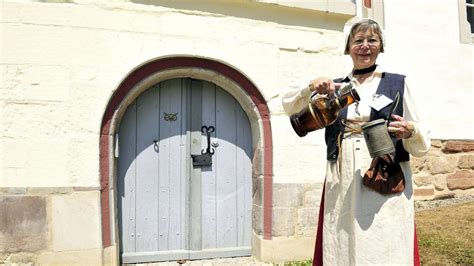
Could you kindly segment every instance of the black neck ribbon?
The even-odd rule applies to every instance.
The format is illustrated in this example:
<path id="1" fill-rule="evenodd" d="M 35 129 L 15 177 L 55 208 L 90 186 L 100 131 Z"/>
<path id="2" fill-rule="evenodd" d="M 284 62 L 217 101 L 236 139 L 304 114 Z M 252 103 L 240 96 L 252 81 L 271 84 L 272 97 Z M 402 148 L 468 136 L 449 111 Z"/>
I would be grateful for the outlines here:
<path id="1" fill-rule="evenodd" d="M 375 71 L 375 70 L 377 66 L 376 64 L 375 64 L 371 66 L 366 68 L 360 69 L 354 69 L 353 71 L 353 75 L 358 75 L 370 73 L 374 71 Z"/>

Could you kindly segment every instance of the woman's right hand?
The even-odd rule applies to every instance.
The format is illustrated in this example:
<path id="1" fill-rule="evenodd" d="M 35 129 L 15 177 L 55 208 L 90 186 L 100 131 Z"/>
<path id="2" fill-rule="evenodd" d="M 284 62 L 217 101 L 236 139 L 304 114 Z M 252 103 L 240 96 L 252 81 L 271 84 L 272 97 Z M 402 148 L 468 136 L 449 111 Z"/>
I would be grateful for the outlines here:
<path id="1" fill-rule="evenodd" d="M 340 86 L 340 84 L 335 84 L 332 79 L 324 77 L 320 77 L 311 81 L 309 85 L 308 86 L 310 90 L 310 91 L 314 91 L 319 94 L 326 94 L 329 96 L 333 96 L 335 92 L 336 88 Z"/>

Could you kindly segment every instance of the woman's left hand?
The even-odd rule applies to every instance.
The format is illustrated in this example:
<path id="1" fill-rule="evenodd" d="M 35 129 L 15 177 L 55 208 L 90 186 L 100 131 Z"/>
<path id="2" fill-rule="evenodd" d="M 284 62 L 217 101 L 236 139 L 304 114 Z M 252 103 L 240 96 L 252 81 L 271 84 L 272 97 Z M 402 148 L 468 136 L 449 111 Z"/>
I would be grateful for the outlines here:
<path id="1" fill-rule="evenodd" d="M 411 129 L 410 131 L 410 126 L 406 120 L 402 117 L 397 115 L 392 114 L 392 119 L 393 117 L 394 121 L 389 123 L 388 128 L 389 133 L 394 136 L 398 139 L 402 139 L 411 137 L 412 133 Z"/>

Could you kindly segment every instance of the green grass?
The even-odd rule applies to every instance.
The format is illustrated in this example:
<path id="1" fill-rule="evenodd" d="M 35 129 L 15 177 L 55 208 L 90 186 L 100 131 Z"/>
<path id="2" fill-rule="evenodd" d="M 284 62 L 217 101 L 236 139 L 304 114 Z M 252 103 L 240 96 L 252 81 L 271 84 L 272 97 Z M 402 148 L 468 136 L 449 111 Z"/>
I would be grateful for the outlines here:
<path id="1" fill-rule="evenodd" d="M 425 265 L 438 264 L 451 264 L 474 265 L 474 202 L 464 204 L 423 211 L 416 214 L 416 222 L 419 241 L 421 263 Z"/>
<path id="2" fill-rule="evenodd" d="M 312 260 L 308 260 L 304 261 L 299 261 L 287 262 L 282 265 L 286 266 L 311 266 L 312 264 Z"/>

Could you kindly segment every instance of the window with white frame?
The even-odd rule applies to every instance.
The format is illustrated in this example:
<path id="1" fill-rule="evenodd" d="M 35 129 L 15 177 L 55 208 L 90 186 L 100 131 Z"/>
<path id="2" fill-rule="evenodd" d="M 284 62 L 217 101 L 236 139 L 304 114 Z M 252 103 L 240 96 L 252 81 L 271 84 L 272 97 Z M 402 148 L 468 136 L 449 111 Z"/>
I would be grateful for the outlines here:
<path id="1" fill-rule="evenodd" d="M 459 14 L 460 35 L 460 39 L 461 43 L 474 43 L 474 0 L 458 0 Z"/>
<path id="2" fill-rule="evenodd" d="M 474 33 L 474 24 L 473 20 L 474 14 L 474 0 L 466 0 L 466 11 L 467 21 L 469 22 L 471 31 L 470 30 L 471 34 Z"/>

